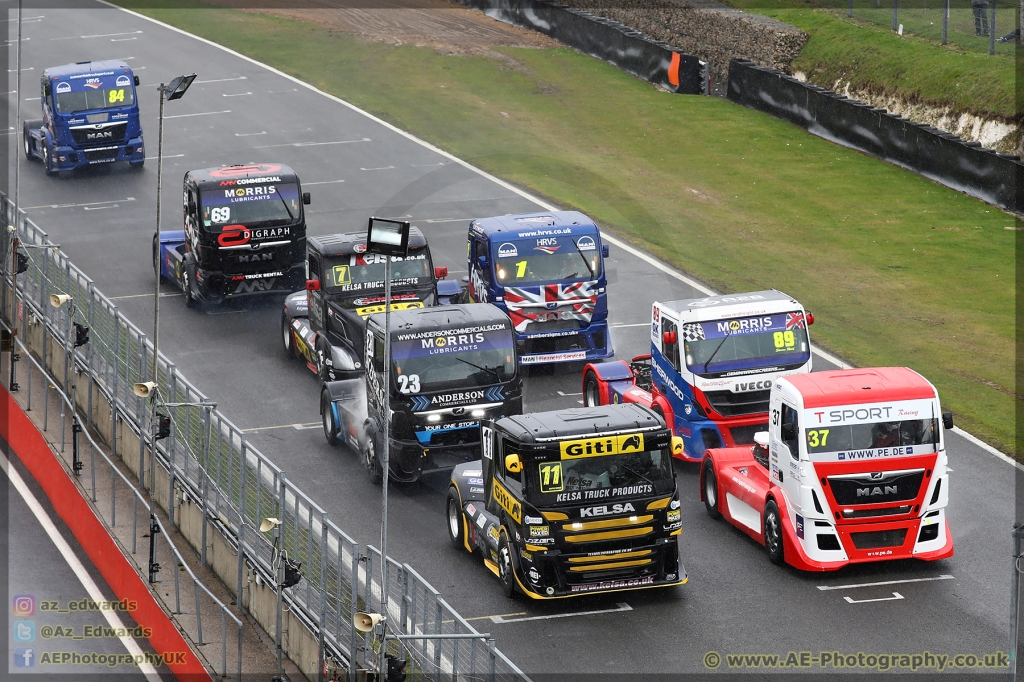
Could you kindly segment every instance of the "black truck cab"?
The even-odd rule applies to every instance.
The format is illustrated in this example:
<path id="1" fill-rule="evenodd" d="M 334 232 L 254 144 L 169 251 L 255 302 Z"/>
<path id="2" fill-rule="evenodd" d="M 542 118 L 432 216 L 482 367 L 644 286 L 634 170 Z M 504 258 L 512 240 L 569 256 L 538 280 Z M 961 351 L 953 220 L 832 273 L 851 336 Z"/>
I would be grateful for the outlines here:
<path id="1" fill-rule="evenodd" d="M 682 439 L 673 436 L 656 412 L 634 403 L 526 414 L 481 423 L 481 460 L 454 467 L 447 499 L 446 522 L 453 547 L 482 554 L 485 565 L 502 581 L 507 597 L 519 592 L 535 599 L 551 599 L 594 593 L 685 584 L 687 578 L 679 556 L 677 537 L 681 533 L 680 502 L 672 465 L 673 450 L 682 449 Z"/>
<path id="2" fill-rule="evenodd" d="M 488 304 L 468 304 L 428 308 L 412 308 L 391 312 L 391 362 L 389 382 L 384 384 L 384 314 L 376 314 L 368 319 L 365 336 L 367 365 L 365 374 L 367 417 L 363 455 L 372 482 L 379 483 L 383 474 L 381 454 L 385 446 L 389 447 L 390 474 L 397 482 L 412 482 L 433 471 L 448 471 L 457 463 L 480 459 L 480 421 L 522 413 L 522 379 L 519 371 L 512 323 L 502 311 Z M 388 444 L 383 442 L 384 395 L 389 394 L 392 414 Z"/>

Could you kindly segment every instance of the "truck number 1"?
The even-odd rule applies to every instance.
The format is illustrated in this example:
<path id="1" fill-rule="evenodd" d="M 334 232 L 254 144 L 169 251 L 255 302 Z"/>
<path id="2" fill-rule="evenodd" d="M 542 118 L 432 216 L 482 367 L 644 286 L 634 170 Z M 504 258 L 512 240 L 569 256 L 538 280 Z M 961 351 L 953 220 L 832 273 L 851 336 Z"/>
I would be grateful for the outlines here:
<path id="1" fill-rule="evenodd" d="M 520 279 L 524 277 L 526 272 L 528 261 L 525 260 L 518 262 L 516 264 L 517 271 L 516 274 L 517 279 Z"/>

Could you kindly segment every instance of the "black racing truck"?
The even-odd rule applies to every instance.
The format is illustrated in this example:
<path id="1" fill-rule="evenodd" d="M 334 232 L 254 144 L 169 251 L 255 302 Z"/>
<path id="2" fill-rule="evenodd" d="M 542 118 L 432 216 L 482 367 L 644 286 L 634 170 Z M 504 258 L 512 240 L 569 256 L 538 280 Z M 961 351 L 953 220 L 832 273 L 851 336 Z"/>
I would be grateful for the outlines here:
<path id="1" fill-rule="evenodd" d="M 324 381 L 358 378 L 362 375 L 365 321 L 370 315 L 384 311 L 384 284 L 385 256 L 366 253 L 367 232 L 362 232 L 309 237 L 306 242 L 306 290 L 293 293 L 286 298 L 282 312 L 281 331 L 285 353 L 299 358 Z M 406 258 L 392 257 L 392 311 L 426 307 L 447 303 L 462 290 L 457 282 L 439 281 L 447 276 L 447 267 L 434 268 L 426 239 L 417 227 L 410 229 L 409 253 Z"/>
<path id="2" fill-rule="evenodd" d="M 184 230 L 162 232 L 153 239 L 154 265 L 163 277 L 176 284 L 184 293 L 186 304 L 191 306 L 198 302 L 220 303 L 227 299 L 262 294 L 289 293 L 302 286 L 305 279 L 306 224 L 303 206 L 310 203 L 310 193 L 302 193 L 298 177 L 292 169 L 281 164 L 270 163 L 257 165 L 237 165 L 188 171 L 184 176 L 183 199 Z"/>
<path id="3" fill-rule="evenodd" d="M 379 484 L 383 477 L 382 455 L 384 447 L 389 447 L 390 476 L 397 482 L 410 483 L 434 471 L 450 471 L 456 464 L 480 459 L 480 421 L 486 419 L 497 419 L 522 412 L 522 380 L 518 367 L 512 323 L 502 311 L 488 304 L 467 304 L 393 311 L 391 315 L 391 350 L 389 382 L 385 385 L 384 314 L 376 314 L 367 319 L 365 339 L 366 368 L 362 392 L 355 378 L 324 383 L 320 404 L 327 440 L 345 438 L 351 444 L 357 440 L 372 483 Z M 383 439 L 384 400 L 390 394 L 391 419 L 388 444 Z M 358 411 L 365 396 L 366 418 L 360 423 Z"/>
<path id="4" fill-rule="evenodd" d="M 654 411 L 636 404 L 619 404 L 513 416 L 481 422 L 481 460 L 454 467 L 445 507 L 449 538 L 454 548 L 482 554 L 484 564 L 501 580 L 507 597 L 520 592 L 534 599 L 553 599 L 592 593 L 681 585 L 688 581 L 679 555 L 677 537 L 681 532 L 680 500 L 673 472 L 672 454 L 682 449 L 682 438 L 674 437 Z"/>

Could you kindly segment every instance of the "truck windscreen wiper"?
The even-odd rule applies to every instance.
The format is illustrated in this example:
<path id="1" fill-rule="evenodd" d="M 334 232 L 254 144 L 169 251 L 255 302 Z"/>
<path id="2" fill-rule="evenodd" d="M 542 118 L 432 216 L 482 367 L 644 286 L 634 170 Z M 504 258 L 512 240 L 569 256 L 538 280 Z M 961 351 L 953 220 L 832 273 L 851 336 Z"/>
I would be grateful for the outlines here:
<path id="1" fill-rule="evenodd" d="M 707 373 L 709 364 L 712 361 L 731 334 L 730 333 L 726 333 L 722 340 L 715 349 L 711 355 L 705 363 L 703 368 L 705 373 Z"/>
<path id="2" fill-rule="evenodd" d="M 652 486 L 656 486 L 655 482 L 651 479 L 637 471 L 623 464 L 618 464 L 621 468 L 641 478 L 652 485 Z"/>
<path id="3" fill-rule="evenodd" d="M 289 221 L 294 221 L 295 218 L 288 206 L 287 202 L 276 187 L 274 189 L 274 193 L 277 194 L 289 216 Z"/>
<path id="4" fill-rule="evenodd" d="M 452 356 L 457 360 L 473 367 L 482 371 L 489 373 L 494 376 L 497 381 L 502 381 L 501 376 L 497 373 L 496 369 L 484 366 L 480 366 L 457 356 Z"/>
<path id="5" fill-rule="evenodd" d="M 574 240 L 573 242 L 576 249 L 583 259 L 586 266 L 592 278 L 595 276 L 594 271 L 586 257 L 580 249 L 578 245 L 578 242 Z M 576 277 L 575 273 L 570 277 Z"/>

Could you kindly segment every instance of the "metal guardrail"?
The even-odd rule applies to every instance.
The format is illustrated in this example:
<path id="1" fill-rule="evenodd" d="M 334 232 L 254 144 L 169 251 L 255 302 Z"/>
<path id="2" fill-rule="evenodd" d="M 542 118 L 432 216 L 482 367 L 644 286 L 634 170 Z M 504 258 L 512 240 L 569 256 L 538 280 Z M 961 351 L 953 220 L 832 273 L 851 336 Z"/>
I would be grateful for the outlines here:
<path id="1" fill-rule="evenodd" d="M 322 680 L 324 659 L 344 660 L 352 680 L 362 658 L 365 667 L 376 667 L 376 654 L 370 638 L 355 630 L 352 619 L 357 610 L 383 612 L 380 587 L 379 550 L 361 547 L 328 518 L 328 513 L 288 480 L 284 472 L 248 442 L 244 433 L 233 424 L 161 354 L 157 367 L 159 392 L 172 421 L 170 437 L 157 443 L 157 460 L 169 473 L 172 493 L 176 484 L 202 506 L 205 520 L 200 555 L 205 566 L 207 526 L 223 534 L 232 546 L 239 548 L 236 593 L 242 595 L 243 562 L 251 566 L 273 585 L 275 550 L 269 539 L 257 529 L 266 516 L 281 519 L 281 549 L 290 559 L 302 562 L 303 581 L 284 591 L 284 601 L 320 641 L 319 675 Z M 89 382 L 87 418 L 92 426 L 94 389 L 111 402 L 111 434 L 120 418 L 140 435 L 138 471 L 146 471 L 147 441 L 153 432 L 147 402 L 133 393 L 133 385 L 150 379 L 153 347 L 146 335 L 119 311 L 23 211 L 15 220 L 13 204 L 0 192 L 0 208 L 6 225 L 15 225 L 15 232 L 0 239 L 4 299 L 10 295 L 12 269 L 11 236 L 19 236 L 30 259 L 28 271 L 17 275 L 17 296 L 24 306 L 23 322 L 31 315 L 43 322 L 58 342 L 68 344 L 70 306 L 55 309 L 47 303 L 52 293 L 70 294 L 76 304 L 79 322 L 90 327 L 90 342 L 77 353 Z M 453 679 L 456 675 L 496 681 L 529 682 L 528 678 L 489 641 L 482 639 L 403 640 L 395 651 L 421 679 Z M 411 567 L 389 560 L 387 574 L 389 582 L 389 630 L 400 635 L 429 634 L 480 635 Z M 50 337 L 44 333 L 42 356 L 46 357 Z"/>

